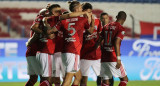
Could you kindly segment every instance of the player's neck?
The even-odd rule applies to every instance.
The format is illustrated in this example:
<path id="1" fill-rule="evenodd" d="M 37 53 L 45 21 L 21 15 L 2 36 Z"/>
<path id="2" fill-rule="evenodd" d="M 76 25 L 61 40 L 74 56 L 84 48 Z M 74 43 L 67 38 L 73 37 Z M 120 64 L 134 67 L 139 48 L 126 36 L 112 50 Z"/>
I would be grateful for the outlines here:
<path id="1" fill-rule="evenodd" d="M 119 25 L 123 25 L 123 22 L 125 21 L 121 20 L 117 20 L 115 21 L 121 24 Z"/>

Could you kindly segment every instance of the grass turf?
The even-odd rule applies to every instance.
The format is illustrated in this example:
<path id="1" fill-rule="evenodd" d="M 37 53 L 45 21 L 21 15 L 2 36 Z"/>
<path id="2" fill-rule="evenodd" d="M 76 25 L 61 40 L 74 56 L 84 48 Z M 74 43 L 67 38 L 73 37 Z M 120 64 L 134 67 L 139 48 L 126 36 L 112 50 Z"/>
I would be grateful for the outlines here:
<path id="1" fill-rule="evenodd" d="M 160 86 L 160 81 L 129 81 L 127 86 Z M 25 82 L 0 82 L 0 86 L 24 86 L 25 84 Z M 96 82 L 94 81 L 89 81 L 87 86 L 96 86 Z M 120 81 L 115 81 L 114 86 L 118 86 L 119 82 Z M 35 86 L 39 86 L 39 82 L 37 83 L 36 84 Z"/>

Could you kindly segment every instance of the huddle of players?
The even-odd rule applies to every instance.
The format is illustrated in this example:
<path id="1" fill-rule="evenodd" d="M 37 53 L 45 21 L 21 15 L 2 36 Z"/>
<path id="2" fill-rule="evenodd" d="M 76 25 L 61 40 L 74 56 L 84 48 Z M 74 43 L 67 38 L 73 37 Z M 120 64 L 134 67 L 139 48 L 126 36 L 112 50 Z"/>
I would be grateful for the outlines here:
<path id="1" fill-rule="evenodd" d="M 89 68 L 92 67 L 96 75 L 98 76 L 97 81 L 97 86 L 114 86 L 108 81 L 114 78 L 111 76 L 119 77 L 121 81 L 119 86 L 127 86 L 128 79 L 120 57 L 120 46 L 123 39 L 125 33 L 125 29 L 121 26 L 125 21 L 126 17 L 126 13 L 124 11 L 120 11 L 116 17 L 117 19 L 116 21 L 108 24 L 108 14 L 104 13 L 101 14 L 101 21 L 99 19 L 92 15 L 92 5 L 89 3 L 83 3 L 82 5 L 77 1 L 71 1 L 69 7 L 71 13 L 63 14 L 61 13 L 61 9 L 60 5 L 56 4 L 48 5 L 46 9 L 42 9 L 37 16 L 31 27 L 31 37 L 27 43 L 27 50 L 26 54 L 28 66 L 28 75 L 30 75 L 30 79 L 28 81 L 25 86 L 33 86 L 37 81 L 38 75 L 40 75 L 40 86 L 52 86 L 53 82 L 56 86 L 60 86 L 60 72 L 62 72 L 62 77 L 64 77 L 63 81 L 62 86 L 70 86 L 73 76 L 74 80 L 71 86 L 78 86 L 80 83 L 80 86 L 87 86 L 88 75 L 89 73 Z M 102 20 L 102 26 L 101 24 Z M 103 29 L 102 27 L 103 24 Z"/>

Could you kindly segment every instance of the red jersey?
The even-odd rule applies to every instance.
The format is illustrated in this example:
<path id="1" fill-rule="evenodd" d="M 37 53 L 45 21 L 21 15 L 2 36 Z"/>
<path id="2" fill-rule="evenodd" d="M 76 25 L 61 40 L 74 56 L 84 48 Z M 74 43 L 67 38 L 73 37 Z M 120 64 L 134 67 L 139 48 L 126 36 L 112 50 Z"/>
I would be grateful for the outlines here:
<path id="1" fill-rule="evenodd" d="M 39 50 L 41 53 L 54 54 L 55 48 L 55 37 L 54 39 L 50 39 L 44 36 L 41 36 L 40 39 L 39 46 Z M 49 18 L 48 17 L 47 23 L 48 21 L 48 25 L 49 23 L 51 27 L 55 26 L 58 22 L 59 20 L 59 16 L 53 16 Z M 41 29 L 44 30 L 46 30 L 46 28 Z"/>
<path id="2" fill-rule="evenodd" d="M 39 41 L 38 40 L 34 42 L 29 46 L 27 47 L 26 56 L 26 57 L 31 56 L 36 56 L 36 54 L 38 50 L 38 43 Z M 42 18 L 43 20 L 44 16 L 40 15 L 38 15 L 34 21 L 33 20 L 33 24 L 38 23 L 39 24 L 39 28 L 42 28 L 43 26 Z M 34 33 L 33 31 L 30 31 L 30 37 L 32 37 Z"/>
<path id="3" fill-rule="evenodd" d="M 63 41 L 63 31 L 61 30 L 60 29 L 56 35 L 56 42 L 55 53 L 58 52 L 62 52 L 64 42 Z"/>
<path id="4" fill-rule="evenodd" d="M 80 51 L 82 46 L 83 40 L 83 34 L 84 30 L 89 28 L 89 24 L 87 18 L 83 17 L 74 17 L 76 18 L 72 18 L 61 21 L 62 22 L 55 27 L 58 29 L 62 28 L 63 32 L 63 39 L 64 43 L 62 51 L 62 53 L 72 53 L 80 55 Z"/>
<path id="5" fill-rule="evenodd" d="M 103 46 L 102 49 L 102 57 L 101 55 L 102 59 L 101 57 L 101 62 L 116 62 L 117 60 L 116 54 L 115 52 L 114 45 L 116 38 L 120 38 L 122 41 L 125 33 L 125 29 L 120 25 L 121 24 L 117 22 L 113 22 L 111 23 L 110 23 L 104 26 L 102 31 L 101 35 L 104 40 Z"/>
<path id="6" fill-rule="evenodd" d="M 84 39 L 81 51 L 81 59 L 94 60 L 100 59 L 101 57 L 101 48 L 100 47 L 97 49 L 94 48 L 94 47 L 96 43 L 99 38 L 99 35 L 102 30 L 102 26 L 100 20 L 96 18 L 95 21 L 95 25 L 94 32 L 91 34 L 84 33 Z"/>

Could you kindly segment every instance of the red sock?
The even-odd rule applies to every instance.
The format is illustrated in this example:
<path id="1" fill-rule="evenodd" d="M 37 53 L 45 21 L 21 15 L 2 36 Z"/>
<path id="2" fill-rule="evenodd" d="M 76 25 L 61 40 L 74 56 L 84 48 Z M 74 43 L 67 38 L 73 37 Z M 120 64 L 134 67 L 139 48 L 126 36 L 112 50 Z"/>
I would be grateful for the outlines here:
<path id="1" fill-rule="evenodd" d="M 62 86 L 59 84 L 55 84 L 55 86 Z"/>
<path id="2" fill-rule="evenodd" d="M 49 85 L 51 84 L 46 80 L 42 82 L 39 86 L 51 86 L 53 85 Z"/>
<path id="3" fill-rule="evenodd" d="M 126 86 L 128 81 L 121 81 L 119 85 L 120 86 Z"/>
<path id="4" fill-rule="evenodd" d="M 109 84 L 102 83 L 102 85 L 100 86 L 109 86 Z"/>
<path id="5" fill-rule="evenodd" d="M 29 80 L 28 81 L 25 85 L 26 86 L 34 86 L 35 83 L 34 83 Z"/>
<path id="6" fill-rule="evenodd" d="M 85 84 L 80 84 L 80 86 L 88 86 Z"/>
<path id="7" fill-rule="evenodd" d="M 77 85 L 71 85 L 74 86 L 79 86 Z"/>

